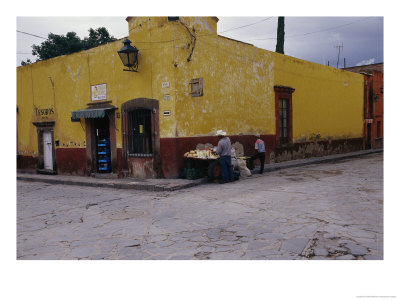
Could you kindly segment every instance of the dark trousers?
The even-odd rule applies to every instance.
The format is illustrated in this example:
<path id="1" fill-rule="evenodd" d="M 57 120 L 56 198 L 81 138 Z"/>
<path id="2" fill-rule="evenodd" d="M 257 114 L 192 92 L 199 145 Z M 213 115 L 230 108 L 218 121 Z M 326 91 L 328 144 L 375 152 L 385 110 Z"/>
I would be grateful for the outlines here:
<path id="1" fill-rule="evenodd" d="M 231 156 L 221 156 L 219 160 L 220 161 L 222 177 L 223 181 L 227 182 L 229 181 L 233 181 L 234 179 L 233 168 L 232 170 Z"/>
<path id="2" fill-rule="evenodd" d="M 259 159 L 260 161 L 260 174 L 262 174 L 264 170 L 265 156 L 265 152 L 261 152 L 254 155 L 252 156 L 250 160 L 250 164 L 253 169 L 254 167 L 254 160 Z"/>

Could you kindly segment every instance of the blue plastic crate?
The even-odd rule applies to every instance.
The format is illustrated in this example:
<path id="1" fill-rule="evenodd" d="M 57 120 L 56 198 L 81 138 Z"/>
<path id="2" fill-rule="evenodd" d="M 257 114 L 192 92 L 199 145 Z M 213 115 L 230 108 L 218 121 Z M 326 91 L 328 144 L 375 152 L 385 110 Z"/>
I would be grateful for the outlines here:
<path id="1" fill-rule="evenodd" d="M 106 160 L 102 159 L 97 161 L 100 163 L 109 163 L 109 160 Z"/>

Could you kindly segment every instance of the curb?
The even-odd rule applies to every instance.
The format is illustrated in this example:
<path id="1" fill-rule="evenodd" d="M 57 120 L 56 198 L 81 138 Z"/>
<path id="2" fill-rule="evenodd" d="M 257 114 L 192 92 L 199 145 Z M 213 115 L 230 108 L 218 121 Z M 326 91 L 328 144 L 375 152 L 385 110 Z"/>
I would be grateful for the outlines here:
<path id="1" fill-rule="evenodd" d="M 101 187 L 120 189 L 128 189 L 150 191 L 175 191 L 200 185 L 207 183 L 207 179 L 203 178 L 195 180 L 191 180 L 186 183 L 178 183 L 168 182 L 160 184 L 141 181 L 124 181 L 120 179 L 111 180 L 107 179 L 97 179 L 93 180 L 88 178 L 81 180 L 76 177 L 72 177 L 68 179 L 63 179 L 57 178 L 57 175 L 48 175 L 49 177 L 43 177 L 47 175 L 26 174 L 17 174 L 17 180 L 21 180 L 33 182 L 40 182 L 52 184 L 74 185 L 78 186 Z M 328 156 L 311 158 L 299 160 L 295 160 L 278 163 L 268 164 L 265 165 L 263 174 L 279 170 L 304 166 L 314 164 L 326 163 L 365 156 L 368 155 L 378 153 L 382 153 L 384 149 L 373 149 L 371 150 L 366 150 L 344 154 L 337 154 Z M 252 170 L 251 174 L 259 174 L 259 170 Z"/>
<path id="2" fill-rule="evenodd" d="M 86 182 L 77 180 L 65 180 L 54 178 L 44 178 L 39 176 L 21 175 L 17 175 L 17 180 L 20 180 L 34 182 L 40 182 L 52 184 L 72 185 L 79 186 L 98 187 L 120 189 L 129 189 L 149 191 L 174 191 L 188 188 L 203 184 L 207 181 L 204 179 L 194 180 L 185 184 L 181 184 L 177 185 L 169 184 L 173 186 L 152 184 L 150 183 L 124 182 L 96 181 L 98 182 L 90 181 Z"/>
<path id="3" fill-rule="evenodd" d="M 356 152 L 354 152 L 343 154 L 338 154 L 320 157 L 317 157 L 300 160 L 295 160 L 284 162 L 273 164 L 267 164 L 264 166 L 264 170 L 263 174 L 267 172 L 280 170 L 289 168 L 300 167 L 313 164 L 317 164 L 328 163 L 348 159 L 360 157 L 373 154 L 379 153 L 383 153 L 385 151 L 382 149 L 373 149 L 369 150 L 365 150 Z M 251 173 L 254 174 L 259 174 L 259 170 L 252 170 Z"/>

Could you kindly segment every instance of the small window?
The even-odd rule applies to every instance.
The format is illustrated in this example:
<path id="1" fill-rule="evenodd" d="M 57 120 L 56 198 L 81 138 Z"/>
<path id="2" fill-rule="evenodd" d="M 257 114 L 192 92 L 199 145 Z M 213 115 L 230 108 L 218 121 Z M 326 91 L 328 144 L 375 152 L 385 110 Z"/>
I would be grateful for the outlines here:
<path id="1" fill-rule="evenodd" d="M 174 17 L 170 16 L 172 17 L 167 17 L 168 19 L 168 21 L 178 21 L 179 19 L 179 17 L 175 16 L 177 17 Z"/>
<path id="2" fill-rule="evenodd" d="M 192 79 L 190 84 L 191 86 L 191 93 L 192 97 L 198 97 L 203 96 L 203 78 L 198 78 L 196 79 Z"/>

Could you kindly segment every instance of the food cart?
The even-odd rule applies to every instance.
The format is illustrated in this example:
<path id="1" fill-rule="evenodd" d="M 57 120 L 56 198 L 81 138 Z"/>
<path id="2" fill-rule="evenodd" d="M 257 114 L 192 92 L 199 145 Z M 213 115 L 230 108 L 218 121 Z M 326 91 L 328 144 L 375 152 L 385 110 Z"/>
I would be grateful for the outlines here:
<path id="1" fill-rule="evenodd" d="M 220 179 L 221 174 L 221 170 L 219 162 L 219 157 L 213 149 L 197 150 L 192 150 L 184 154 L 185 166 L 185 178 L 190 179 L 196 179 L 204 177 L 207 177 L 208 181 L 211 182 L 215 180 Z"/>

